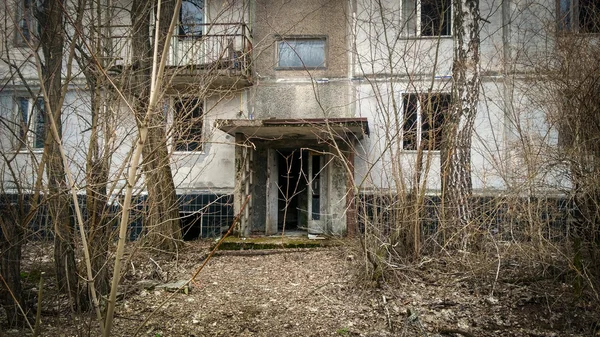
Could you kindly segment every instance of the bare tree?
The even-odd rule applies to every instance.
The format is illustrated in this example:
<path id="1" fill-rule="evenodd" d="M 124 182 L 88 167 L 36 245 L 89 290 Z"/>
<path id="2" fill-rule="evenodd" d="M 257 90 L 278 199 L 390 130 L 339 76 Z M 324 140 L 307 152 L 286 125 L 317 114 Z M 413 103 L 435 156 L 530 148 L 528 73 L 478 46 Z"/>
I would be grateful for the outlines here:
<path id="1" fill-rule="evenodd" d="M 131 35 L 133 58 L 136 62 L 132 67 L 130 86 L 130 93 L 139 127 L 139 122 L 145 119 L 145 114 L 150 113 L 148 120 L 148 137 L 143 150 L 143 162 L 142 166 L 148 192 L 148 211 L 145 222 L 148 243 L 155 248 L 168 251 L 174 250 L 181 235 L 176 194 L 168 154 L 164 115 L 159 106 L 152 107 L 152 111 L 148 111 L 151 86 L 152 59 L 152 50 L 158 50 L 158 60 L 160 58 L 171 19 L 175 12 L 175 1 L 171 0 L 162 2 L 159 12 L 152 2 L 136 0 L 132 2 L 131 17 L 132 26 Z M 158 19 L 158 27 L 154 41 L 159 43 L 153 47 L 150 32 L 154 24 L 151 20 L 153 13 Z"/>
<path id="2" fill-rule="evenodd" d="M 44 150 L 46 154 L 46 170 L 48 178 L 48 191 L 53 196 L 49 200 L 49 210 L 54 230 L 55 242 L 54 256 L 59 287 L 70 294 L 76 309 L 85 304 L 80 300 L 82 295 L 86 294 L 80 292 L 75 259 L 75 249 L 73 233 L 73 215 L 71 210 L 65 174 L 65 168 L 59 149 L 60 145 L 51 132 L 46 132 L 46 138 Z M 36 16 L 40 26 L 40 43 L 44 59 L 42 69 L 42 75 L 47 126 L 53 121 L 61 137 L 62 131 L 62 105 L 64 100 L 62 71 L 65 42 L 64 16 L 65 4 L 61 0 L 44 1 Z"/>

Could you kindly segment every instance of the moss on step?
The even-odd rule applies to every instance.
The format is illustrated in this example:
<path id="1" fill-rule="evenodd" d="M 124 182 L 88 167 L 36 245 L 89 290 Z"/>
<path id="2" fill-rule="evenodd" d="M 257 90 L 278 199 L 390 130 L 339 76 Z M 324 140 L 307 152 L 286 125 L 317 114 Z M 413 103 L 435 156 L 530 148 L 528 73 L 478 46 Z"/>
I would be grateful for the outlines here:
<path id="1" fill-rule="evenodd" d="M 276 249 L 309 248 L 314 248 L 334 245 L 330 240 L 312 240 L 305 237 L 282 237 L 250 237 L 246 238 L 232 237 L 226 237 L 219 248 L 221 250 L 257 250 Z"/>

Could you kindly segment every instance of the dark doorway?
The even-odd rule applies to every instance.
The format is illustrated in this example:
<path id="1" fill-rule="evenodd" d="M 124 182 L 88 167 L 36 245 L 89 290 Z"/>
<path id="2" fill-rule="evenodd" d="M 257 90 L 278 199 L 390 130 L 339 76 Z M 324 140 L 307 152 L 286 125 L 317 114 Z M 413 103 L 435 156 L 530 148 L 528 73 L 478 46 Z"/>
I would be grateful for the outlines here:
<path id="1" fill-rule="evenodd" d="M 307 207 L 308 201 L 307 177 L 308 169 L 308 154 L 306 150 L 295 149 L 293 150 L 278 150 L 278 168 L 279 172 L 278 179 L 278 187 L 279 191 L 278 198 L 278 231 L 306 230 L 308 225 Z"/>

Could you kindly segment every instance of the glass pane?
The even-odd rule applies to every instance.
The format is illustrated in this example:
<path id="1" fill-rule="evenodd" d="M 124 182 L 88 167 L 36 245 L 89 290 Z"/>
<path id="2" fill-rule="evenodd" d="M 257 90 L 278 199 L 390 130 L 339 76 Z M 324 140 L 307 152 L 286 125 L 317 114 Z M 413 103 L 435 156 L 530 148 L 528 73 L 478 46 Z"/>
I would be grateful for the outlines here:
<path id="1" fill-rule="evenodd" d="M 403 24 L 402 29 L 402 36 L 415 36 L 417 32 L 417 21 L 416 0 L 403 0 L 402 3 L 402 20 Z"/>
<path id="2" fill-rule="evenodd" d="M 325 39 L 315 39 L 311 40 L 307 39 L 305 40 L 288 40 L 279 42 L 278 55 L 278 67 L 293 68 L 302 68 L 306 67 L 310 68 L 321 67 L 325 66 Z"/>
<path id="3" fill-rule="evenodd" d="M 572 30 L 571 9 L 571 4 L 572 0 L 559 0 L 559 27 L 561 30 L 568 31 Z"/>
<path id="4" fill-rule="evenodd" d="M 180 28 L 179 35 L 183 36 L 187 36 L 196 37 L 202 36 L 203 31 L 204 7 L 204 0 L 185 0 L 187 1 L 182 1 L 180 13 Z"/>
<path id="5" fill-rule="evenodd" d="M 17 99 L 18 108 L 19 138 L 20 141 L 25 142 L 26 140 L 28 125 L 29 102 L 27 98 L 21 97 Z"/>

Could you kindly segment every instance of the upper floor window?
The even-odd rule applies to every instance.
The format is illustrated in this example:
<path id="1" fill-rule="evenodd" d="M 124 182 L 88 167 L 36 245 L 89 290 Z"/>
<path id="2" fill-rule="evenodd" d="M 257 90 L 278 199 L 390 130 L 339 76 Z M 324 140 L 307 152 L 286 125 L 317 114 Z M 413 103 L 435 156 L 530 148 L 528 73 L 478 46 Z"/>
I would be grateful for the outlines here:
<path id="1" fill-rule="evenodd" d="M 203 135 L 204 101 L 198 98 L 177 98 L 174 102 L 173 106 L 174 110 L 173 123 L 173 142 L 175 151 L 202 151 Z"/>
<path id="2" fill-rule="evenodd" d="M 294 69 L 315 68 L 324 68 L 326 65 L 326 39 L 322 37 L 318 38 L 292 38 L 281 40 L 277 42 L 277 67 L 280 68 Z"/>
<path id="3" fill-rule="evenodd" d="M 558 18 L 560 30 L 565 31 L 588 33 L 600 33 L 600 3 L 596 0 L 558 0 Z"/>
<path id="4" fill-rule="evenodd" d="M 402 35 L 409 37 L 418 36 L 428 37 L 429 36 L 450 36 L 452 31 L 451 18 L 452 20 L 451 0 L 402 0 Z"/>
<path id="5" fill-rule="evenodd" d="M 35 100 L 29 97 L 15 97 L 15 110 L 17 129 L 15 133 L 17 140 L 17 144 L 15 144 L 15 148 L 25 148 L 42 149 L 44 146 L 46 131 L 44 104 L 43 99 L 39 98 Z"/>
<path id="6" fill-rule="evenodd" d="M 32 37 L 35 30 L 36 21 L 34 17 L 34 5 L 36 0 L 17 0 L 16 17 L 15 23 L 16 22 L 17 26 L 15 30 L 15 41 L 17 45 L 22 45 L 31 40 Z"/>
<path id="7" fill-rule="evenodd" d="M 436 150 L 440 150 L 442 139 L 442 128 L 447 112 L 450 108 L 451 98 L 451 94 L 411 94 L 402 95 L 403 109 L 403 150 L 416 150 L 422 146 L 426 149 Z"/>
<path id="8" fill-rule="evenodd" d="M 181 4 L 179 19 L 179 37 L 200 37 L 203 35 L 204 21 L 204 0 L 184 0 Z"/>

